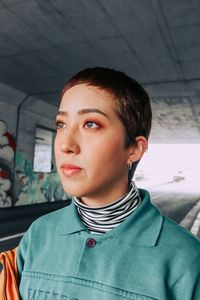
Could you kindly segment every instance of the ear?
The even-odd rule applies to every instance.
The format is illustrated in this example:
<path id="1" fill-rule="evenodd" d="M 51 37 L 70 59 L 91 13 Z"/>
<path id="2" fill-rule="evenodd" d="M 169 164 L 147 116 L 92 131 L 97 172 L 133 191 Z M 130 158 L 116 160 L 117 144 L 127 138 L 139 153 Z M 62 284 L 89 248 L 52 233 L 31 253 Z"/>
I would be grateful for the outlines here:
<path id="1" fill-rule="evenodd" d="M 147 139 L 143 136 L 139 136 L 135 138 L 135 142 L 129 147 L 129 155 L 128 159 L 127 164 L 133 163 L 140 160 L 144 153 L 148 148 L 148 143 Z"/>

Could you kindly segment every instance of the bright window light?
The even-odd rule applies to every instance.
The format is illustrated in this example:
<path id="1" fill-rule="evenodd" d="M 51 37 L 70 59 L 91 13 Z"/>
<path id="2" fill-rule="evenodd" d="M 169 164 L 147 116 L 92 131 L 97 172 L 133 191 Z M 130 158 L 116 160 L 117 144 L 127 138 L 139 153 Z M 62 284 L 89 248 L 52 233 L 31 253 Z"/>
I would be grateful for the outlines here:
<path id="1" fill-rule="evenodd" d="M 36 129 L 35 145 L 34 158 L 33 168 L 34 172 L 51 172 L 52 162 L 52 148 L 53 132 L 50 130 L 48 130 L 38 127 Z"/>
<path id="2" fill-rule="evenodd" d="M 148 152 L 146 152 L 138 165 L 134 177 L 134 179 L 138 187 L 151 189 L 151 187 L 157 186 L 162 184 L 171 183 L 177 183 L 181 182 L 181 184 L 175 185 L 178 190 L 179 185 L 181 187 L 181 191 L 186 193 L 191 191 L 200 193 L 200 144 L 150 144 L 149 147 Z M 168 184 L 169 188 L 175 186 Z"/>

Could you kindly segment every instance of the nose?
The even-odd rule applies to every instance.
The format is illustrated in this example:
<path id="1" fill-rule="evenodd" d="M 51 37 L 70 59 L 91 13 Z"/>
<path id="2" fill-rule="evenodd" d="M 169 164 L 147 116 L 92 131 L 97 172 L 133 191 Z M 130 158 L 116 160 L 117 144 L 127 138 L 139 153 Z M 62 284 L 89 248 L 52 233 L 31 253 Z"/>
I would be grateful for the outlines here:
<path id="1" fill-rule="evenodd" d="M 79 137 L 75 130 L 70 130 L 69 128 L 59 137 L 58 138 L 57 143 L 59 143 L 59 147 L 61 151 L 61 152 L 65 153 L 70 154 L 70 153 L 77 154 L 80 152 Z"/>

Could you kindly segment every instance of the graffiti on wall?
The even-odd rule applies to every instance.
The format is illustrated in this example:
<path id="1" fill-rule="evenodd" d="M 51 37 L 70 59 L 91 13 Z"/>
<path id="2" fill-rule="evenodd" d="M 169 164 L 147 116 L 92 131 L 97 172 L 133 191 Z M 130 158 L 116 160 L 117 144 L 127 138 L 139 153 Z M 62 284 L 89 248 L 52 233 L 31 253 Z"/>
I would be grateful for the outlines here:
<path id="1" fill-rule="evenodd" d="M 65 200 L 69 198 L 62 188 L 60 181 L 56 171 L 49 173 L 34 172 L 32 167 L 32 163 L 26 159 L 23 152 L 17 152 L 16 157 L 16 173 L 18 184 L 18 194 L 17 201 L 14 205 L 19 205 L 32 204 L 44 202 L 50 202 L 60 200 Z"/>
<path id="2" fill-rule="evenodd" d="M 10 134 L 7 130 L 7 123 L 2 120 L 0 120 L 0 207 L 8 207 L 12 206 L 13 192 L 12 186 L 13 180 L 13 174 L 12 170 L 13 168 L 14 154 L 16 149 L 16 145 L 15 140 L 11 133 Z"/>
<path id="3" fill-rule="evenodd" d="M 45 173 L 37 172 L 37 173 L 33 171 L 32 162 L 26 159 L 25 154 L 21 151 L 16 151 L 16 145 L 15 140 L 12 134 L 7 131 L 7 126 L 6 121 L 0 120 L 0 208 L 4 208 L 14 206 L 24 205 L 45 202 L 50 202 L 60 200 L 66 200 L 70 198 L 64 191 L 61 184 L 58 176 L 56 170 L 54 170 L 50 173 Z M 15 159 L 15 175 L 13 169 L 14 167 L 14 157 Z"/>

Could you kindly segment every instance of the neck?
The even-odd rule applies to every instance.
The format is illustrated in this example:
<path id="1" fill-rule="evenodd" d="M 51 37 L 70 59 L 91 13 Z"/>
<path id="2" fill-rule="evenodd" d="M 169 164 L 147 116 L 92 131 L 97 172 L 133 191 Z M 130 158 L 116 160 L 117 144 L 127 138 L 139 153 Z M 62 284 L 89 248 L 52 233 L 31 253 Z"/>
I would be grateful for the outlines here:
<path id="1" fill-rule="evenodd" d="M 94 196 L 92 195 L 88 197 L 82 197 L 78 199 L 84 204 L 84 205 L 96 208 L 108 205 L 116 201 L 116 199 L 118 199 L 122 197 L 127 194 L 130 188 L 128 182 L 125 182 L 127 183 L 123 186 L 116 185 L 115 187 L 109 190 L 102 190 L 97 193 Z"/>
<path id="2" fill-rule="evenodd" d="M 112 203 L 105 206 L 97 207 L 99 208 L 84 205 L 79 199 L 75 197 L 73 198 L 74 202 L 77 207 L 78 213 L 85 226 L 88 228 L 91 233 L 106 233 L 120 224 L 140 205 L 141 199 L 138 191 L 134 183 L 135 182 L 131 182 L 130 190 L 128 194 L 121 198 L 116 200 Z"/>

